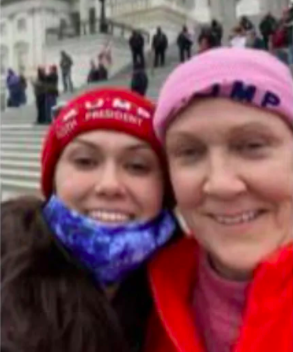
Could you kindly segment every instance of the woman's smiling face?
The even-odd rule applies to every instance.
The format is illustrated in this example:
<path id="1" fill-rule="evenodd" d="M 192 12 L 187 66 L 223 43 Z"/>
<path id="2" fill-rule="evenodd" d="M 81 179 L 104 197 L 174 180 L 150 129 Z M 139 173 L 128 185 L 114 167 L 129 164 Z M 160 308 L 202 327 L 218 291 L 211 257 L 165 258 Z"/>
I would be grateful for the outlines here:
<path id="1" fill-rule="evenodd" d="M 64 150 L 56 166 L 55 179 L 55 187 L 57 196 L 70 208 L 104 223 L 119 224 L 134 221 L 147 221 L 158 215 L 162 208 L 164 189 L 164 185 L 160 161 L 156 153 L 146 142 L 124 133 L 104 130 L 98 130 L 83 134 L 75 138 Z"/>
<path id="2" fill-rule="evenodd" d="M 166 145 L 173 187 L 180 211 L 196 239 L 209 253 L 214 265 L 224 276 L 239 278 L 248 274 L 267 256 L 282 246 L 292 241 L 293 235 L 293 133 L 284 121 L 272 113 L 225 99 L 204 99 L 196 101 L 179 114 L 167 130 Z"/>

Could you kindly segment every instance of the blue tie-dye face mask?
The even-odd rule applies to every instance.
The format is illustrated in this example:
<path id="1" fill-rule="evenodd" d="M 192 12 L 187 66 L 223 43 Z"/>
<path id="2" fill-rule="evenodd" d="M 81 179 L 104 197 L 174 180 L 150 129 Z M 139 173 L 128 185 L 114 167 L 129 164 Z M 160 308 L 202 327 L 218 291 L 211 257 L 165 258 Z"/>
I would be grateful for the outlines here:
<path id="1" fill-rule="evenodd" d="M 172 236 L 176 227 L 175 221 L 170 212 L 163 210 L 155 219 L 145 222 L 134 222 L 123 225 L 111 226 L 107 226 L 66 207 L 66 206 L 57 196 L 53 195 L 43 209 L 43 214 L 48 225 L 53 234 L 72 255 L 84 266 L 89 269 L 100 284 L 105 285 L 120 281 L 131 272 L 137 268 L 144 262 L 157 250 L 165 244 Z"/>

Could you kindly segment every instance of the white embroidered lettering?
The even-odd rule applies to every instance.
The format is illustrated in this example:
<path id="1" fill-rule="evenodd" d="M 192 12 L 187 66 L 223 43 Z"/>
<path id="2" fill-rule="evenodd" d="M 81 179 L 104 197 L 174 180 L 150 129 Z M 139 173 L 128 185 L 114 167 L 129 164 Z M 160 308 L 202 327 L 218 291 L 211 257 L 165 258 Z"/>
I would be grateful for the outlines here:
<path id="1" fill-rule="evenodd" d="M 78 114 L 76 109 L 71 109 L 70 111 L 63 116 L 63 121 L 66 122 L 76 117 Z"/>
<path id="2" fill-rule="evenodd" d="M 105 99 L 99 99 L 95 102 L 91 102 L 89 101 L 85 102 L 85 108 L 88 110 L 92 110 L 97 109 L 103 107 L 105 101 L 103 100 Z"/>
<path id="3" fill-rule="evenodd" d="M 118 108 L 128 111 L 131 109 L 131 103 L 127 101 L 116 98 L 116 99 L 113 100 L 113 108 Z"/>
<path id="4" fill-rule="evenodd" d="M 140 107 L 139 107 L 137 111 L 137 114 L 142 117 L 148 119 L 151 117 L 151 114 L 146 110 Z"/>

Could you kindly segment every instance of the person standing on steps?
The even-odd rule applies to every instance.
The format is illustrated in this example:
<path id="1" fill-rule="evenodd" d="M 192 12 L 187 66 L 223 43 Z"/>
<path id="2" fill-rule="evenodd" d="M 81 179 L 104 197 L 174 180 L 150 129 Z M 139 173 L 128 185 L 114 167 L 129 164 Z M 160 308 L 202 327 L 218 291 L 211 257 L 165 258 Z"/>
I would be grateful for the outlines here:
<path id="1" fill-rule="evenodd" d="M 154 66 L 155 68 L 161 66 L 162 68 L 165 64 L 165 61 L 166 51 L 168 47 L 168 40 L 166 34 L 160 29 L 162 28 L 158 26 L 156 34 L 153 36 L 152 45 L 152 49 L 154 53 Z"/>
<path id="2" fill-rule="evenodd" d="M 183 26 L 182 30 L 178 36 L 177 41 L 177 43 L 179 50 L 180 63 L 185 61 L 191 57 L 191 52 L 192 44 L 193 44 L 191 36 L 186 26 Z"/>
<path id="3" fill-rule="evenodd" d="M 131 90 L 142 96 L 145 96 L 147 92 L 148 86 L 148 78 L 145 67 L 139 63 L 137 63 L 133 71 L 131 82 Z"/>
<path id="4" fill-rule="evenodd" d="M 46 93 L 46 121 L 49 125 L 52 121 L 53 117 L 52 109 L 57 103 L 57 99 L 59 94 L 58 89 L 58 82 L 59 80 L 57 66 L 53 65 L 49 68 L 49 72 L 46 79 L 47 86 Z"/>
<path id="5" fill-rule="evenodd" d="M 64 92 L 73 92 L 72 73 L 73 60 L 72 59 L 65 51 L 61 51 L 60 70 L 61 70 Z"/>
<path id="6" fill-rule="evenodd" d="M 264 45 L 266 50 L 269 50 L 270 37 L 274 32 L 276 30 L 277 24 L 277 20 L 273 17 L 271 13 L 268 13 L 261 21 L 259 27 L 260 32 L 262 35 L 264 41 Z"/>
<path id="7" fill-rule="evenodd" d="M 129 45 L 131 52 L 132 56 L 133 68 L 138 64 L 145 66 L 144 46 L 145 43 L 142 35 L 138 30 L 134 30 L 129 40 Z"/>
<path id="8" fill-rule="evenodd" d="M 211 27 L 210 27 L 212 35 L 215 37 L 215 46 L 216 46 L 220 47 L 222 44 L 223 32 L 223 28 L 221 24 L 215 19 L 213 19 L 211 23 Z"/>
<path id="9" fill-rule="evenodd" d="M 43 67 L 38 67 L 37 71 L 37 75 L 36 79 L 32 81 L 32 84 L 34 88 L 35 99 L 37 114 L 36 124 L 45 124 L 46 122 L 46 96 L 47 82 L 47 78 L 45 70 Z"/>

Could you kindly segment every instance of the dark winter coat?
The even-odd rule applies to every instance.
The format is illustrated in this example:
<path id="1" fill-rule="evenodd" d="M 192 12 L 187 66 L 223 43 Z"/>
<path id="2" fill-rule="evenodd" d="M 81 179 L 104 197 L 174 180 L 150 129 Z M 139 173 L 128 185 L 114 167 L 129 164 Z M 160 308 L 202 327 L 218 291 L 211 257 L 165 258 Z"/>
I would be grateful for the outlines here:
<path id="1" fill-rule="evenodd" d="M 179 48 L 184 49 L 189 49 L 192 45 L 193 44 L 189 34 L 188 32 L 181 32 L 178 37 L 177 39 L 177 43 L 179 47 Z"/>
<path id="2" fill-rule="evenodd" d="M 134 51 L 139 52 L 143 51 L 144 45 L 144 40 L 143 36 L 139 33 L 135 33 L 137 34 L 133 34 L 129 40 L 129 45 L 131 50 Z"/>
<path id="3" fill-rule="evenodd" d="M 261 22 L 259 26 L 259 27 L 261 34 L 265 37 L 267 37 L 274 33 L 275 30 L 277 26 L 277 22 L 275 18 L 271 16 L 266 16 Z"/>
<path id="4" fill-rule="evenodd" d="M 168 41 L 167 36 L 163 33 L 156 33 L 153 38 L 152 46 L 153 50 L 161 50 L 163 51 L 167 49 L 168 45 Z"/>
<path id="5" fill-rule="evenodd" d="M 133 72 L 131 84 L 131 90 L 143 96 L 145 96 L 146 93 L 148 88 L 148 78 L 146 73 L 145 70 L 141 69 L 140 70 L 136 70 Z"/>

